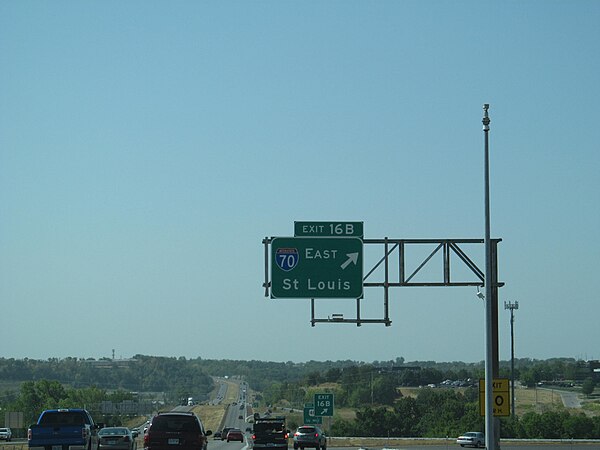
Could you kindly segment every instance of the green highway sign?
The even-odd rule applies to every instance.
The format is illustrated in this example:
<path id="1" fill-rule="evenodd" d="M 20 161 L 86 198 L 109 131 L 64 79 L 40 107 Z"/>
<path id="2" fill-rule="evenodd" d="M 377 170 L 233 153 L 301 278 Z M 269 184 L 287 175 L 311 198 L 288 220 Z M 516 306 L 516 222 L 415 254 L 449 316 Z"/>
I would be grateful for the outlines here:
<path id="1" fill-rule="evenodd" d="M 340 238 L 324 237 L 320 238 L 300 237 L 282 237 L 273 239 L 271 243 L 271 298 L 363 298 L 363 241 L 357 237 Z"/>
<path id="2" fill-rule="evenodd" d="M 334 393 L 318 393 L 314 395 L 314 411 L 316 416 L 333 416 L 334 404 Z"/>
<path id="3" fill-rule="evenodd" d="M 363 226 L 363 222 L 326 222 L 320 221 L 314 222 L 294 221 L 294 236 L 299 237 L 357 237 L 361 238 L 364 237 Z"/>
<path id="4" fill-rule="evenodd" d="M 303 417 L 304 424 L 322 424 L 322 417 L 318 416 L 315 416 L 314 406 L 308 406 L 310 407 L 305 406 L 304 408 L 304 412 Z"/>

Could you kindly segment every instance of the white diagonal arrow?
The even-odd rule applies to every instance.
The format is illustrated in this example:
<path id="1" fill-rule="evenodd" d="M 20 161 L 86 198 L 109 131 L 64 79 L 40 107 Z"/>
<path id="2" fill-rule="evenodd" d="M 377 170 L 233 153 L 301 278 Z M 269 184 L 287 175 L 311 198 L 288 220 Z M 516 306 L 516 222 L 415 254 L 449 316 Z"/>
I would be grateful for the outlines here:
<path id="1" fill-rule="evenodd" d="M 342 265 L 341 263 L 341 269 L 343 270 L 351 263 L 357 264 L 359 253 L 357 252 L 353 252 L 355 253 L 349 253 L 347 254 L 348 258 Z"/>

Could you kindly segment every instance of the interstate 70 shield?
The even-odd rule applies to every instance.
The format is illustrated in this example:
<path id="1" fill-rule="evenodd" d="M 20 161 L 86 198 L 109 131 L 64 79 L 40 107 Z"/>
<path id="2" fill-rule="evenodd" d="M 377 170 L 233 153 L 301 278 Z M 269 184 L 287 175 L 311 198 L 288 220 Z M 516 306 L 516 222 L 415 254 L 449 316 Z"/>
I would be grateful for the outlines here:
<path id="1" fill-rule="evenodd" d="M 285 272 L 289 272 L 297 266 L 299 259 L 298 248 L 288 248 L 284 247 L 282 248 L 277 248 L 275 254 L 275 262 L 278 267 Z"/>

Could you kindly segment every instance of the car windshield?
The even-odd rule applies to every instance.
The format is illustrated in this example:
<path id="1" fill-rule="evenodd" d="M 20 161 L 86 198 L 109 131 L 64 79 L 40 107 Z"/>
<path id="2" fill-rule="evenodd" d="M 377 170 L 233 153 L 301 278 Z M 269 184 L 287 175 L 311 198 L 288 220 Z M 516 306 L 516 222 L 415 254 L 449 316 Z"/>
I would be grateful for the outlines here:
<path id="1" fill-rule="evenodd" d="M 317 430 L 313 427 L 300 427 L 298 430 L 299 433 L 304 433 L 302 434 L 311 433 L 315 433 L 316 431 Z"/>

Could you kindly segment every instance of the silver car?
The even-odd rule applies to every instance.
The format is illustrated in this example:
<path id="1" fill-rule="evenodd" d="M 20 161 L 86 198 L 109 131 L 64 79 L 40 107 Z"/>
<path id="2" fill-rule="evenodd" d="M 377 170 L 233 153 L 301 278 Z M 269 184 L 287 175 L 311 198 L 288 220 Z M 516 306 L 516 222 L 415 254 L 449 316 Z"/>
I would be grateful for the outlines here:
<path id="1" fill-rule="evenodd" d="M 0 440 L 2 440 L 11 441 L 12 437 L 12 432 L 10 428 L 0 428 Z"/>
<path id="2" fill-rule="evenodd" d="M 132 434 L 131 430 L 125 427 L 107 427 L 101 429 L 98 433 L 99 441 L 98 446 L 98 450 L 136 450 L 137 447 L 135 439 Z"/>
<path id="3" fill-rule="evenodd" d="M 294 434 L 293 439 L 293 446 L 295 450 L 299 448 L 303 449 L 306 447 L 314 448 L 317 450 L 326 450 L 327 444 L 326 436 L 320 428 L 310 425 L 305 425 L 298 428 Z"/>
<path id="4" fill-rule="evenodd" d="M 480 432 L 468 432 L 458 437 L 456 442 L 462 447 L 466 446 L 479 447 L 485 447 L 485 438 L 484 433 Z"/>

